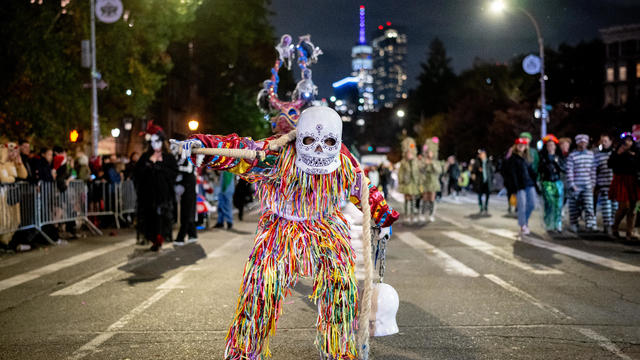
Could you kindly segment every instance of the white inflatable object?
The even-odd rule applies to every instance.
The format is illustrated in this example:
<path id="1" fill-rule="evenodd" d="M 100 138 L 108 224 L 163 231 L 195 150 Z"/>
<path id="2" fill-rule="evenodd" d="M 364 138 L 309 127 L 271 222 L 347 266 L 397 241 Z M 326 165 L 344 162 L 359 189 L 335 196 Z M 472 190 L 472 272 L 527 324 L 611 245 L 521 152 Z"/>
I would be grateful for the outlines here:
<path id="1" fill-rule="evenodd" d="M 399 298 L 398 294 L 394 288 L 388 284 L 384 283 L 374 283 L 373 295 L 375 302 L 372 306 L 376 306 L 375 313 L 372 312 L 373 316 L 370 320 L 370 325 L 373 328 L 369 331 L 375 336 L 386 336 L 398 333 L 399 331 L 396 321 L 396 316 L 399 306 Z"/>

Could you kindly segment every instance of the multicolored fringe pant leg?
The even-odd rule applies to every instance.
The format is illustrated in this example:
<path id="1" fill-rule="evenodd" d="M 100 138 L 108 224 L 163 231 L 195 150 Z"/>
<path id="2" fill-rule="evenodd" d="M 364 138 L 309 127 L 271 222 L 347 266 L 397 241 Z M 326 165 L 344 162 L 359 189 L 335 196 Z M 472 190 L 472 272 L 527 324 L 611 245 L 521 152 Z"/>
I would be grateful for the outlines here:
<path id="1" fill-rule="evenodd" d="M 569 200 L 570 222 L 572 226 L 577 226 L 580 217 L 583 213 L 584 215 L 585 224 L 587 228 L 592 229 L 596 227 L 593 203 L 593 189 L 590 187 L 579 187 L 570 195 L 572 195 Z"/>
<path id="2" fill-rule="evenodd" d="M 346 359 L 357 359 L 357 350 L 355 337 L 358 304 L 357 283 L 354 270 L 355 258 L 348 236 L 349 230 L 345 219 L 339 214 L 320 220 L 307 220 L 297 221 L 284 219 L 272 213 L 267 213 L 261 218 L 254 247 L 245 268 L 235 317 L 226 337 L 225 360 L 256 360 L 270 356 L 269 337 L 275 333 L 278 319 L 281 314 L 285 296 L 289 295 L 299 276 L 314 275 L 313 292 L 310 297 L 318 306 L 316 346 L 325 358 Z"/>
<path id="3" fill-rule="evenodd" d="M 607 227 L 611 227 L 613 224 L 613 215 L 617 208 L 617 202 L 613 201 L 609 199 L 609 187 L 600 187 L 596 189 L 597 203 L 594 209 L 599 203 L 602 216 L 603 226 Z"/>
<path id="4" fill-rule="evenodd" d="M 564 186 L 562 181 L 542 181 L 542 192 L 544 203 L 544 222 L 546 230 L 555 230 L 562 231 L 562 213 Z"/>

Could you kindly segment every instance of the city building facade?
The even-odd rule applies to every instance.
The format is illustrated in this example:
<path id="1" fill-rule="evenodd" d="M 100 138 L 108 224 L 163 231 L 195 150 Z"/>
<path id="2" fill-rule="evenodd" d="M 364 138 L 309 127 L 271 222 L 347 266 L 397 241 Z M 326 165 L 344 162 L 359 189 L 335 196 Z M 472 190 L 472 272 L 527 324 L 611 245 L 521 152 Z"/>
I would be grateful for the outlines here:
<path id="1" fill-rule="evenodd" d="M 629 103 L 637 103 L 640 99 L 640 24 L 632 24 L 606 28 L 600 30 L 601 37 L 605 45 L 605 58 L 604 101 L 604 106 L 625 106 Z"/>
<path id="2" fill-rule="evenodd" d="M 374 93 L 376 108 L 378 109 L 382 107 L 391 108 L 396 102 L 407 98 L 408 94 L 407 83 L 407 35 L 398 27 L 393 26 L 389 21 L 385 25 L 379 25 L 376 31 L 372 42 Z"/>

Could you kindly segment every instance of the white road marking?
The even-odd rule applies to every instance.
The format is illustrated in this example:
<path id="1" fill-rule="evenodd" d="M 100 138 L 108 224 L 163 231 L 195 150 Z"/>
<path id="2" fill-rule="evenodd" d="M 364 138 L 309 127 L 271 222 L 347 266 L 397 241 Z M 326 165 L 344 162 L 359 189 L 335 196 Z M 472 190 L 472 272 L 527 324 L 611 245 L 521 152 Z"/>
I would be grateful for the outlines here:
<path id="1" fill-rule="evenodd" d="M 604 257 L 568 247 L 538 239 L 527 237 L 525 237 L 520 240 L 531 245 L 543 248 L 565 255 L 589 262 L 618 271 L 627 272 L 640 272 L 640 267 Z"/>
<path id="2" fill-rule="evenodd" d="M 437 264 L 444 269 L 447 274 L 454 275 L 472 277 L 479 277 L 480 275 L 474 270 L 444 252 L 429 244 L 412 233 L 406 232 L 402 232 L 397 235 L 399 239 L 414 249 L 419 250 L 426 256 L 431 259 Z"/>
<path id="3" fill-rule="evenodd" d="M 448 217 L 438 214 L 436 214 L 435 217 L 441 220 L 449 223 L 459 228 L 468 228 L 468 226 L 466 226 L 459 222 Z"/>
<path id="4" fill-rule="evenodd" d="M 563 274 L 563 272 L 559 270 L 551 268 L 541 264 L 531 263 L 526 263 L 514 257 L 513 254 L 484 241 L 478 239 L 461 233 L 456 231 L 441 232 L 446 236 L 501 261 L 532 273 L 540 275 L 554 275 Z"/>
<path id="5" fill-rule="evenodd" d="M 632 360 L 632 358 L 623 353 L 620 349 L 607 338 L 604 336 L 590 329 L 586 328 L 576 328 L 576 330 L 585 336 L 591 339 L 596 341 L 601 347 L 607 350 L 622 359 L 627 360 Z"/>
<path id="6" fill-rule="evenodd" d="M 529 302 L 533 305 L 545 311 L 546 311 L 559 318 L 571 319 L 571 317 L 565 314 L 559 310 L 552 306 L 543 303 L 531 295 L 522 290 L 521 290 L 495 275 L 491 274 L 485 274 L 484 277 L 521 298 Z"/>
<path id="7" fill-rule="evenodd" d="M 110 326 L 102 333 L 81 347 L 66 359 L 69 360 L 79 360 L 95 352 L 97 348 L 114 336 L 119 330 L 123 328 L 136 316 L 140 314 L 145 310 L 171 292 L 172 289 L 181 288 L 180 284 L 186 271 L 191 271 L 199 265 L 203 259 L 200 259 L 195 263 L 184 268 L 175 274 L 157 287 L 158 291 Z M 208 253 L 205 259 L 218 257 L 224 256 L 229 254 L 229 248 L 239 247 L 242 243 L 238 241 L 242 236 L 236 236 L 217 248 Z"/>
<path id="8" fill-rule="evenodd" d="M 50 294 L 50 296 L 73 296 L 83 294 L 95 288 L 120 276 L 127 275 L 132 270 L 140 266 L 158 258 L 158 253 L 153 255 L 145 256 L 141 256 L 128 261 L 123 262 L 114 266 L 97 273 L 83 280 Z M 172 248 L 167 251 L 174 251 Z M 163 253 L 159 255 L 165 255 Z"/>
<path id="9" fill-rule="evenodd" d="M 41 277 L 55 272 L 62 269 L 75 265 L 93 258 L 121 248 L 133 245 L 133 243 L 128 241 L 124 241 L 112 245 L 89 251 L 83 253 L 34 270 L 0 281 L 0 291 L 1 291 Z"/>

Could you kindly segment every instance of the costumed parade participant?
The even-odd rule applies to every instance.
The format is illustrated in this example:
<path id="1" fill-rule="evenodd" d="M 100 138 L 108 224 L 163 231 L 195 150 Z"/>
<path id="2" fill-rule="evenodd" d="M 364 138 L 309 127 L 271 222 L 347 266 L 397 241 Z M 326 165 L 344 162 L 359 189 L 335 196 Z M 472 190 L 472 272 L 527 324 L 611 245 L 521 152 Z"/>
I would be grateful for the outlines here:
<path id="1" fill-rule="evenodd" d="M 563 171 L 560 162 L 558 145 L 558 140 L 553 134 L 548 134 L 543 139 L 544 147 L 540 153 L 539 172 L 542 188 L 542 194 L 544 202 L 544 222 L 546 231 L 553 231 L 562 232 L 562 210 L 564 194 L 564 185 L 562 179 L 562 175 Z"/>
<path id="2" fill-rule="evenodd" d="M 425 211 L 428 216 L 428 220 L 431 222 L 435 221 L 436 194 L 440 189 L 441 187 L 439 178 L 442 172 L 442 165 L 438 159 L 439 141 L 438 137 L 434 137 L 426 140 L 423 149 L 424 158 L 421 170 L 423 179 L 421 180 L 423 193 L 421 212 L 421 216 L 424 217 Z"/>
<path id="3" fill-rule="evenodd" d="M 408 223 L 412 224 L 416 222 L 418 212 L 416 206 L 416 200 L 421 195 L 420 182 L 421 178 L 420 169 L 421 166 L 417 158 L 417 153 L 415 140 L 411 137 L 407 137 L 401 143 L 403 158 L 400 163 L 398 171 L 398 191 L 403 194 L 405 199 L 404 206 L 404 214 Z"/>
<path id="4" fill-rule="evenodd" d="M 175 158 L 167 150 L 164 142 L 165 138 L 163 129 L 149 121 L 146 132 L 149 142 L 149 146 L 146 152 L 142 154 L 134 169 L 134 180 L 137 197 L 137 208 L 138 230 L 145 238 L 153 244 L 151 250 L 157 252 L 165 241 L 171 241 L 173 218 L 175 206 L 175 196 L 174 187 L 177 174 L 177 164 Z"/>
<path id="5" fill-rule="evenodd" d="M 316 344 L 322 356 L 328 359 L 355 359 L 358 355 L 355 338 L 358 304 L 357 283 L 354 270 L 355 256 L 349 239 L 349 226 L 339 208 L 343 194 L 348 193 L 350 200 L 359 206 L 367 186 L 372 219 L 381 229 L 382 237 L 389 233 L 389 227 L 398 217 L 375 188 L 365 183 L 366 178 L 355 160 L 341 143 L 342 121 L 335 111 L 326 107 L 312 107 L 303 112 L 297 125 L 295 145 L 286 136 L 258 141 L 237 136 L 198 135 L 182 144 L 186 156 L 191 155 L 191 150 L 198 147 L 256 150 L 266 152 L 264 159 L 247 160 L 224 156 L 206 157 L 205 161 L 211 167 L 236 173 L 247 180 L 258 184 L 258 193 L 262 208 L 255 244 L 245 269 L 235 318 L 227 335 L 226 359 L 257 359 L 260 354 L 270 355 L 268 339 L 274 333 L 284 300 L 300 276 L 314 276 L 312 300 L 319 304 Z"/>
<path id="6" fill-rule="evenodd" d="M 185 244 L 185 236 L 187 239 L 186 243 L 192 243 L 197 241 L 196 220 L 196 169 L 192 162 L 185 158 L 178 160 L 178 174 L 176 180 L 175 192 L 179 197 L 180 205 L 180 228 L 173 245 L 180 246 Z M 172 153 L 179 158 L 181 149 L 172 147 Z"/>
<path id="7" fill-rule="evenodd" d="M 478 149 L 478 156 L 472 167 L 472 179 L 474 184 L 474 188 L 478 197 L 478 202 L 480 210 L 478 213 L 488 215 L 488 206 L 490 194 L 492 190 L 493 179 L 494 173 L 493 166 L 488 158 L 485 149 Z M 483 200 L 483 194 L 484 196 L 484 203 Z"/>
<path id="8" fill-rule="evenodd" d="M 594 211 L 599 203 L 602 215 L 603 231 L 609 235 L 612 235 L 613 215 L 618 203 L 609 199 L 609 192 L 610 186 L 613 180 L 613 171 L 607 163 L 612 153 L 613 145 L 611 138 L 607 133 L 600 136 L 600 142 L 599 151 L 595 153 L 596 169 L 596 185 L 594 193 Z"/>
<path id="9" fill-rule="evenodd" d="M 634 138 L 631 133 L 625 132 L 620 137 L 620 143 L 612 153 L 607 163 L 613 171 L 613 179 L 609 194 L 610 200 L 618 202 L 618 208 L 616 212 L 612 230 L 613 236 L 619 238 L 619 227 L 623 219 L 626 217 L 626 240 L 632 240 L 632 233 L 635 225 L 636 215 L 635 207 L 640 198 L 640 187 L 638 184 L 637 174 L 640 167 L 638 163 L 638 148 Z"/>
<path id="10" fill-rule="evenodd" d="M 567 191 L 570 191 L 569 205 L 570 217 L 570 227 L 572 232 L 578 232 L 578 221 L 582 214 L 585 222 L 586 229 L 592 231 L 596 230 L 596 226 L 593 203 L 593 191 L 596 179 L 596 167 L 595 158 L 593 152 L 587 149 L 589 138 L 587 134 L 580 134 L 575 137 L 576 145 L 576 150 L 570 153 L 567 159 L 566 165 L 567 181 L 568 187 Z"/>
<path id="11" fill-rule="evenodd" d="M 213 169 L 229 171 L 256 185 L 261 211 L 254 245 L 245 268 L 235 315 L 226 338 L 225 359 L 259 359 L 270 356 L 269 337 L 274 334 L 286 295 L 290 294 L 300 276 L 313 276 L 313 290 L 310 297 L 318 306 L 316 345 L 323 359 L 356 359 L 360 353 L 368 353 L 368 340 L 360 337 L 368 334 L 369 316 L 359 317 L 357 283 L 354 270 L 355 256 L 349 237 L 349 226 L 339 207 L 345 195 L 373 221 L 380 237 L 388 238 L 391 225 L 399 215 L 388 206 L 381 194 L 369 184 L 359 164 L 342 143 L 342 120 L 335 111 L 327 107 L 311 107 L 299 114 L 301 109 L 313 95 L 314 87 L 306 68 L 307 61 L 315 58 L 319 52 L 304 36 L 297 46 L 291 45 L 291 36 L 285 35 L 278 46 L 280 57 L 272 70 L 272 80 L 267 82 L 257 101 L 278 112 L 271 120 L 275 136 L 259 141 L 235 135 L 196 135 L 193 139 L 178 143 L 187 157 L 201 150 L 217 155 L 205 157 L 204 162 Z M 295 89 L 293 102 L 283 102 L 276 98 L 277 70 L 282 62 L 289 64 L 295 53 L 304 77 Z M 366 302 L 371 296 L 371 275 L 365 275 L 362 314 L 369 314 L 371 305 Z M 370 236 L 369 220 L 363 223 L 363 237 Z M 365 265 L 372 262 L 365 245 Z M 357 327 L 359 344 L 355 345 Z"/>

